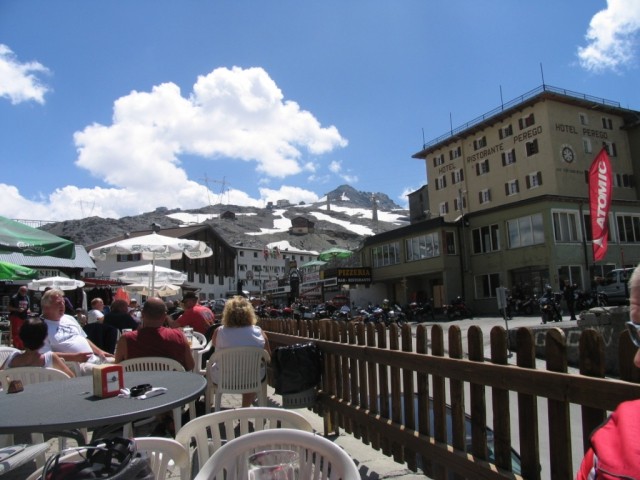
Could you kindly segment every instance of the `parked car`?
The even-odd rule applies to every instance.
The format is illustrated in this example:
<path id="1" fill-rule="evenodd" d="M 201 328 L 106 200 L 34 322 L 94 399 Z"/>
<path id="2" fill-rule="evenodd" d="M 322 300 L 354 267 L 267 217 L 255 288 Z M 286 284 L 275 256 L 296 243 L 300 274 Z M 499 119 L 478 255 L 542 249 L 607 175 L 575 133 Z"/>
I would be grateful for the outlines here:
<path id="1" fill-rule="evenodd" d="M 628 302 L 629 297 L 628 282 L 635 268 L 622 268 L 612 270 L 606 274 L 599 282 L 600 284 L 597 288 L 597 293 L 603 293 L 607 296 L 608 304 L 624 304 Z"/>

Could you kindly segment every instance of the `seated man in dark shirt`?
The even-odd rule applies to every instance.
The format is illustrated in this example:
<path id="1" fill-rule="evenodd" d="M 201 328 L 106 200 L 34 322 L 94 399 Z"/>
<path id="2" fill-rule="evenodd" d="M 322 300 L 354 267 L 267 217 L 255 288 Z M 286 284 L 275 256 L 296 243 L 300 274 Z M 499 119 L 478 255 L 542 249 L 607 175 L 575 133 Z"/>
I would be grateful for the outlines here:
<path id="1" fill-rule="evenodd" d="M 103 323 L 106 325 L 110 325 L 122 332 L 123 329 L 127 329 L 136 330 L 138 327 L 138 323 L 130 316 L 128 309 L 128 304 L 125 300 L 115 299 L 111 305 L 110 311 L 105 315 Z"/>

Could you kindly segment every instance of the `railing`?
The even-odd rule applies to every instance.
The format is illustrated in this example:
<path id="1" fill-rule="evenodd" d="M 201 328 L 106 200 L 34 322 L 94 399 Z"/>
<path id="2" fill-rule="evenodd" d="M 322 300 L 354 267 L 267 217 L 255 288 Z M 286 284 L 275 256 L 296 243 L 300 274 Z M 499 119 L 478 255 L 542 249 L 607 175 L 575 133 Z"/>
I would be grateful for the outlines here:
<path id="1" fill-rule="evenodd" d="M 629 381 L 604 378 L 604 343 L 599 333 L 588 328 L 580 337 L 580 374 L 567 373 L 566 340 L 561 329 L 550 328 L 546 338 L 546 370 L 536 369 L 534 336 L 529 328 L 518 328 L 514 350 L 516 364 L 509 364 L 508 335 L 502 326 L 491 329 L 489 357 L 485 358 L 483 333 L 479 326 L 469 326 L 467 353 L 463 352 L 461 329 L 456 326 L 449 326 L 447 349 L 442 326 L 417 326 L 414 342 L 410 325 L 385 327 L 381 325 L 339 322 L 328 320 L 262 320 L 272 347 L 295 344 L 313 339 L 324 354 L 324 375 L 315 410 L 324 417 L 325 434 L 341 428 L 399 462 L 404 462 L 414 471 L 420 467 L 428 477 L 439 479 L 452 478 L 523 479 L 574 479 L 575 449 L 580 457 L 588 445 L 588 436 L 621 401 L 640 398 L 640 385 Z M 629 379 L 639 373 L 631 367 L 635 349 L 624 331 L 620 339 L 619 354 L 622 376 Z M 519 444 L 521 475 L 512 473 L 512 439 Z M 570 406 L 578 407 L 580 420 L 571 422 Z M 572 436 L 581 431 L 582 445 L 572 446 Z M 548 448 L 542 456 L 540 437 L 546 433 Z M 547 466 L 548 474 L 542 474 L 541 464 Z M 452 423 L 447 434 L 447 415 Z M 469 420 L 471 439 L 466 439 Z M 495 448 L 490 456 L 488 442 Z M 488 436 L 489 429 L 493 429 L 493 437 Z"/>
<path id="2" fill-rule="evenodd" d="M 500 106 L 444 134 L 424 144 L 422 149 L 426 149 L 458 134 L 498 114 L 503 111 L 521 104 L 543 92 L 550 92 L 594 103 L 613 107 L 620 108 L 619 102 L 608 100 L 555 87 L 548 85 L 542 85 L 508 102 L 504 103 Z"/>

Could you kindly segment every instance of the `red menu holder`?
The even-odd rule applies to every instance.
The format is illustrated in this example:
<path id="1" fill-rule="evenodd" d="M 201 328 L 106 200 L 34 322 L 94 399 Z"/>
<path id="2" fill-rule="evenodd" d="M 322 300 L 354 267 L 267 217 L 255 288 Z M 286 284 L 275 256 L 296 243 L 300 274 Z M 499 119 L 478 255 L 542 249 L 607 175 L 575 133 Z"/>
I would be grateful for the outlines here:
<path id="1" fill-rule="evenodd" d="M 103 398 L 117 396 L 122 388 L 124 387 L 124 368 L 120 365 L 98 365 L 93 368 L 93 385 L 94 395 Z"/>

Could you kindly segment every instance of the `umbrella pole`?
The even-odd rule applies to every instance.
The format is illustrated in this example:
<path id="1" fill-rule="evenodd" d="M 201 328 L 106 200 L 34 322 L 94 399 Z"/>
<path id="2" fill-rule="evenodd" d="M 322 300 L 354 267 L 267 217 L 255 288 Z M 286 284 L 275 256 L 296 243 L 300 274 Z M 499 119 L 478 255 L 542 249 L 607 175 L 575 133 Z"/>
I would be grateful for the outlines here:
<path id="1" fill-rule="evenodd" d="M 153 253 L 152 262 L 151 282 L 151 297 L 155 296 L 155 252 Z"/>

